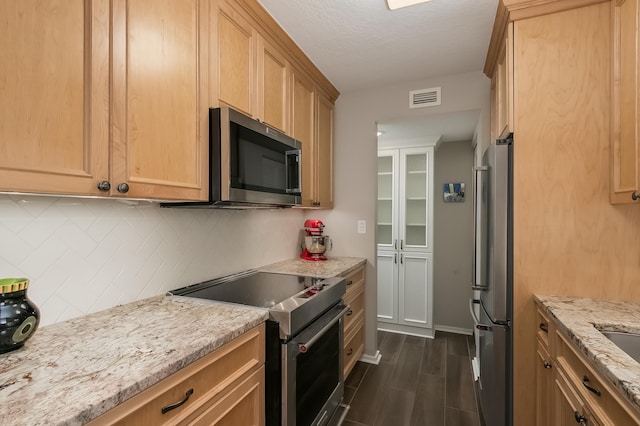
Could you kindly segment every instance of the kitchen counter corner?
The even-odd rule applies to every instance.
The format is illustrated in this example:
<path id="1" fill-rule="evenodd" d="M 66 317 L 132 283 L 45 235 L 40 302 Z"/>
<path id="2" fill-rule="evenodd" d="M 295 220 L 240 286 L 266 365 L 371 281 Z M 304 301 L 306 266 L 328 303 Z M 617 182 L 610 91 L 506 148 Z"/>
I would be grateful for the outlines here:
<path id="1" fill-rule="evenodd" d="M 158 296 L 40 328 L 22 349 L 0 355 L 0 391 L 3 425 L 82 425 L 265 321 L 268 316 L 268 310 L 171 296 Z"/>
<path id="2" fill-rule="evenodd" d="M 363 265 L 366 263 L 366 259 L 357 257 L 330 257 L 325 261 L 310 261 L 298 258 L 286 260 L 258 268 L 261 272 L 286 274 L 295 275 L 310 276 L 322 278 L 328 278 L 338 276 L 343 276 Z"/>

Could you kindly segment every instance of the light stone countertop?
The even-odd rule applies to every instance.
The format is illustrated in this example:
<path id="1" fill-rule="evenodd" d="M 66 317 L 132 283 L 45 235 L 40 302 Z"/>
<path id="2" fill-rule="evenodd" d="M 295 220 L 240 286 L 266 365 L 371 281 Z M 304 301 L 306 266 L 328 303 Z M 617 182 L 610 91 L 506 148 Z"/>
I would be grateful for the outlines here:
<path id="1" fill-rule="evenodd" d="M 0 355 L 0 422 L 3 426 L 68 425 L 84 424 L 261 323 L 268 319 L 268 310 L 172 296 L 157 296 L 40 328 L 21 349 Z"/>
<path id="2" fill-rule="evenodd" d="M 287 260 L 258 268 L 258 270 L 262 272 L 277 273 L 295 275 L 310 276 L 322 278 L 326 278 L 345 275 L 366 263 L 366 259 L 357 257 L 328 257 L 327 261 L 310 261 L 299 258 Z"/>
<path id="3" fill-rule="evenodd" d="M 535 298 L 555 321 L 558 326 L 605 377 L 630 400 L 635 407 L 640 411 L 640 364 L 624 352 L 597 330 L 640 333 L 640 306 L 629 302 L 601 301 L 585 298 L 535 295 Z"/>

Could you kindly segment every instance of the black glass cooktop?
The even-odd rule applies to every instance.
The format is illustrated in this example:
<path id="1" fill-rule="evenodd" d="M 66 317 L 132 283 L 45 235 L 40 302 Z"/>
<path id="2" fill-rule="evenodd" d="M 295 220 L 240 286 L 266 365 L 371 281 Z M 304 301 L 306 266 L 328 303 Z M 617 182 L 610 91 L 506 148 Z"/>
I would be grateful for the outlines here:
<path id="1" fill-rule="evenodd" d="M 171 295 L 193 297 L 203 299 L 227 302 L 266 308 L 270 308 L 294 295 L 315 284 L 318 279 L 309 277 L 258 272 L 245 273 L 216 279 L 170 291 Z"/>

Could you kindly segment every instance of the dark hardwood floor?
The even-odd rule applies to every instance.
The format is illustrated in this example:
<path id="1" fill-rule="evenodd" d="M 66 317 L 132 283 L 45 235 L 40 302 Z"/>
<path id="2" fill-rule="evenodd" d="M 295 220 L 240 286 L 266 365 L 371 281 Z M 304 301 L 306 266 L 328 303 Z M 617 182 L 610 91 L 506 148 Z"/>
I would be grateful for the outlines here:
<path id="1" fill-rule="evenodd" d="M 449 333 L 437 332 L 435 340 L 378 331 L 378 343 L 382 358 L 379 366 L 358 362 L 345 383 L 345 402 L 351 406 L 343 426 L 479 426 L 479 422 L 469 354 L 474 352 L 472 337 Z"/>

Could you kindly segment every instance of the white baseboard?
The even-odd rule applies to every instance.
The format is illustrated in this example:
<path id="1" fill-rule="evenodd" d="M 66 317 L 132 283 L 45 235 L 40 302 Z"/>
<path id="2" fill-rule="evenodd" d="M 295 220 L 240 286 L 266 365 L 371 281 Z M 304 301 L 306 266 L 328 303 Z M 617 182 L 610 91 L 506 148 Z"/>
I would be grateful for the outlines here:
<path id="1" fill-rule="evenodd" d="M 371 364 L 377 365 L 380 363 L 382 356 L 379 350 L 377 350 L 374 356 L 363 354 L 359 360 L 360 361 L 365 362 Z"/>
<path id="2" fill-rule="evenodd" d="M 383 331 L 403 334 L 420 337 L 430 338 L 434 338 L 435 334 L 435 330 L 430 328 L 422 328 L 409 326 L 397 324 L 378 322 L 378 330 Z"/>
<path id="3" fill-rule="evenodd" d="M 448 332 L 451 333 L 467 335 L 471 335 L 473 334 L 473 330 L 464 328 L 445 326 L 441 325 L 436 325 L 435 328 L 436 331 Z"/>

